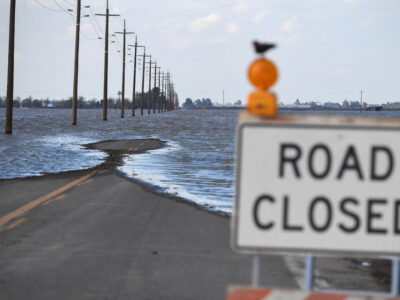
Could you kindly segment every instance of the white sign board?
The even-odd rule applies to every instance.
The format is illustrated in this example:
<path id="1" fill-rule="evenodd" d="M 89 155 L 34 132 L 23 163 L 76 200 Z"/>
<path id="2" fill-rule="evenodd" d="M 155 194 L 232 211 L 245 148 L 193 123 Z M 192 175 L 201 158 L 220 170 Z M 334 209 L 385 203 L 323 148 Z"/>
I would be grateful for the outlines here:
<path id="1" fill-rule="evenodd" d="M 400 122 L 359 121 L 327 116 L 323 118 L 310 117 L 314 121 L 302 122 L 300 117 L 293 119 L 242 121 L 238 126 L 235 205 L 233 219 L 234 227 L 232 240 L 234 249 L 244 252 L 277 251 L 342 254 L 395 255 L 400 254 Z"/>

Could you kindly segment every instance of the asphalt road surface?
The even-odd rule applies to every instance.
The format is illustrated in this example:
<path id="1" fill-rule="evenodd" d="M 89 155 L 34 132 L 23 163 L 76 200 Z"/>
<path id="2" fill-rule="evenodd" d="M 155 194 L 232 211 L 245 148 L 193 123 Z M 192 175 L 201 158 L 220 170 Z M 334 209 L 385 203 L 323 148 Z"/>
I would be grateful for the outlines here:
<path id="1" fill-rule="evenodd" d="M 90 145 L 101 148 L 115 157 L 97 169 L 64 173 L 34 178 L 7 180 L 0 181 L 0 299 L 207 299 L 225 299 L 227 286 L 231 284 L 250 285 L 251 271 L 251 257 L 234 253 L 230 247 L 230 219 L 210 213 L 181 200 L 154 193 L 149 188 L 126 179 L 115 172 L 112 166 L 119 161 L 118 157 L 123 151 L 138 152 L 163 146 L 161 142 L 153 140 L 147 140 L 118 145 Z M 261 263 L 261 285 L 290 288 L 298 288 L 298 281 L 284 256 L 263 256 Z M 346 278 L 355 277 L 343 268 L 336 276 Z M 328 266 L 337 265 L 334 261 Z"/>

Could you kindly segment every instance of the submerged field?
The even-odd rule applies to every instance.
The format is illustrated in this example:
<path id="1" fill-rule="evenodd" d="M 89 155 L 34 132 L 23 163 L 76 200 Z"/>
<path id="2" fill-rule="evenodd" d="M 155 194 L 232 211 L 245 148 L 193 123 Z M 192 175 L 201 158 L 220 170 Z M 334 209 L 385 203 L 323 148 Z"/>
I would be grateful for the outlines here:
<path id="1" fill-rule="evenodd" d="M 0 134 L 0 178 L 11 178 L 33 176 L 70 170 L 89 168 L 102 163 L 107 155 L 99 150 L 86 149 L 81 145 L 105 140 L 118 139 L 158 138 L 167 142 L 167 147 L 134 156 L 126 155 L 119 169 L 125 176 L 143 181 L 151 185 L 159 191 L 173 194 L 191 201 L 217 212 L 230 213 L 232 204 L 234 180 L 234 161 L 235 129 L 238 110 L 180 110 L 167 113 L 141 116 L 138 110 L 134 119 L 127 110 L 125 119 L 119 118 L 119 110 L 109 110 L 108 121 L 101 121 L 102 110 L 78 110 L 78 126 L 70 126 L 71 114 L 70 109 L 14 109 L 14 128 L 13 135 Z M 382 111 L 380 112 L 362 112 L 362 116 L 400 117 L 400 111 Z M 301 113 L 345 114 L 360 115 L 358 111 L 320 111 L 316 112 L 296 112 Z M 0 124 L 4 123 L 4 109 L 0 109 Z"/>

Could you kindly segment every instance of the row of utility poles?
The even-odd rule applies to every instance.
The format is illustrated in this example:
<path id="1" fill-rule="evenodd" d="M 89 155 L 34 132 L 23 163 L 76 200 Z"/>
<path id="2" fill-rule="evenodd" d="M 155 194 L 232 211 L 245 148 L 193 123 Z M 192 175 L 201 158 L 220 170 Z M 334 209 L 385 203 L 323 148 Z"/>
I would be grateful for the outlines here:
<path id="1" fill-rule="evenodd" d="M 158 97 L 158 113 L 173 110 L 175 101 L 175 95 L 174 86 L 171 80 L 171 76 L 169 72 L 161 72 L 161 68 L 154 60 L 154 79 L 153 88 L 157 88 L 157 73 L 158 75 L 158 91 L 161 90 L 161 94 L 151 93 L 152 65 L 152 59 L 151 55 L 146 55 L 146 48 L 142 45 L 138 45 L 137 40 L 137 36 L 135 36 L 135 44 L 127 47 L 134 47 L 132 109 L 132 116 L 135 116 L 136 94 L 136 76 L 138 56 L 138 50 L 143 48 L 142 61 L 142 80 L 140 104 L 140 109 L 141 115 L 143 115 L 144 89 L 146 63 L 149 67 L 148 92 L 147 106 L 149 115 L 153 106 L 153 113 L 156 114 L 156 103 Z M 15 12 L 16 0 L 10 0 L 10 17 L 9 38 L 8 61 L 7 93 L 6 106 L 6 116 L 5 133 L 12 134 L 13 93 L 14 83 L 14 66 Z M 77 125 L 78 76 L 79 72 L 79 52 L 80 36 L 81 4 L 81 0 L 77 0 L 76 17 L 74 72 L 73 86 L 72 107 L 72 125 Z M 120 16 L 117 14 L 110 14 L 109 9 L 109 1 L 107 0 L 105 14 L 96 14 L 96 16 L 105 16 L 104 73 L 103 98 L 103 109 L 102 120 L 107 121 L 108 77 L 109 29 L 109 17 Z M 121 108 L 121 118 L 124 118 L 125 106 L 125 78 L 126 56 L 126 35 L 135 33 L 126 31 L 126 22 L 124 19 L 124 24 L 123 31 L 114 33 L 123 35 L 122 67 Z M 166 100 L 166 104 L 164 105 L 163 95 Z"/>

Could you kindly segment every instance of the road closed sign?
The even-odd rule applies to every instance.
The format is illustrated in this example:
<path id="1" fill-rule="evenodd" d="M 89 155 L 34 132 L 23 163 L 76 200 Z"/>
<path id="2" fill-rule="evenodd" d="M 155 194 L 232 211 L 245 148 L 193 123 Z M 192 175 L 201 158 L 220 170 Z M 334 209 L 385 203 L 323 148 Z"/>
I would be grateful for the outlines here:
<path id="1" fill-rule="evenodd" d="M 297 252 L 343 254 L 387 255 L 398 255 L 400 251 L 400 121 L 328 116 L 285 116 L 270 120 L 263 120 L 243 112 L 240 117 L 237 133 L 236 188 L 233 218 L 233 229 L 232 242 L 234 249 L 244 252 Z"/>

